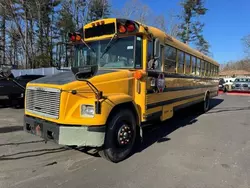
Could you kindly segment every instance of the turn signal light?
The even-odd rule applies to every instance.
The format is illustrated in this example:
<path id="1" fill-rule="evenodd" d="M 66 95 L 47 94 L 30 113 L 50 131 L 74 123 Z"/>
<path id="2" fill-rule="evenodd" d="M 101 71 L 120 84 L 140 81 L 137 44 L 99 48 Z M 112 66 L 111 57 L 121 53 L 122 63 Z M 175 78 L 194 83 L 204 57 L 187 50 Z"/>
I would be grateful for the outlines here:
<path id="1" fill-rule="evenodd" d="M 137 70 L 134 74 L 134 78 L 138 80 L 139 80 L 143 77 L 143 73 L 141 71 Z"/>

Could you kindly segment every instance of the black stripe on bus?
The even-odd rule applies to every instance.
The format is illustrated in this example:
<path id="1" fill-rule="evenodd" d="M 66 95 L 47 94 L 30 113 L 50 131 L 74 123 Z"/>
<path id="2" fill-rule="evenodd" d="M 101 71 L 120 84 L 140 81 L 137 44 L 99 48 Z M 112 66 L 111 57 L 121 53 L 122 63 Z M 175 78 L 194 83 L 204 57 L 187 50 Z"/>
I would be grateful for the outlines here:
<path id="1" fill-rule="evenodd" d="M 200 86 L 186 86 L 178 87 L 164 88 L 163 92 L 179 91 L 187 90 L 198 89 L 210 87 L 218 87 L 218 85 L 202 85 Z M 155 93 L 153 89 L 148 89 L 147 92 L 147 94 L 151 94 Z"/>
<path id="2" fill-rule="evenodd" d="M 148 104 L 146 106 L 147 109 L 154 108 L 160 106 L 168 105 L 174 103 L 185 100 L 197 97 L 200 97 L 205 95 L 205 93 L 201 93 L 199 94 L 191 95 L 183 97 L 176 98 L 165 101 L 158 102 L 154 103 Z"/>
<path id="3" fill-rule="evenodd" d="M 197 100 L 183 104 L 175 106 L 173 109 L 174 113 L 175 112 L 179 110 L 190 106 L 198 103 L 203 101 L 203 99 L 199 99 Z M 147 121 L 156 120 L 154 119 L 159 119 L 161 117 L 162 113 L 162 111 L 157 111 L 159 112 L 156 112 L 149 114 L 146 116 L 145 115 L 145 120 Z"/>
<path id="4" fill-rule="evenodd" d="M 175 106 L 173 109 L 174 112 L 184 108 L 187 107 L 188 107 L 203 101 L 203 99 L 198 99 L 194 101 L 193 101 L 183 104 Z M 162 111 L 157 111 L 159 112 L 156 112 L 149 114 L 144 117 L 146 121 L 148 121 L 158 119 L 161 117 L 162 113 Z M 217 95 L 217 90 L 213 90 L 215 91 L 210 91 L 210 95 L 215 94 L 213 95 Z M 200 95 L 203 96 L 203 94 Z"/>
<path id="5" fill-rule="evenodd" d="M 156 112 L 149 114 L 144 117 L 146 121 L 154 120 L 155 119 L 160 118 L 161 114 L 162 116 L 162 111 L 157 111 L 159 112 Z"/>
<path id="6" fill-rule="evenodd" d="M 149 69 L 148 74 L 148 76 L 151 77 L 155 77 L 157 78 L 161 72 L 162 73 L 163 73 L 166 78 L 182 78 L 193 79 L 197 79 L 212 80 L 220 80 L 216 78 L 207 77 L 203 77 L 190 75 L 186 75 L 178 73 L 171 73 L 173 74 L 164 72 L 150 71 Z"/>

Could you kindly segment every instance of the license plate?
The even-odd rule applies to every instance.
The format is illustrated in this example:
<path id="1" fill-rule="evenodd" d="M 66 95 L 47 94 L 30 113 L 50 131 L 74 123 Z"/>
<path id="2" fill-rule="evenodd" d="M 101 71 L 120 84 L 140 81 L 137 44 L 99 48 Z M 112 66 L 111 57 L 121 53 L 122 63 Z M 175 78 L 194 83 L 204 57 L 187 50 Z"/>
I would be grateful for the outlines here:
<path id="1" fill-rule="evenodd" d="M 35 131 L 36 135 L 41 136 L 42 128 L 42 124 L 40 123 L 35 123 Z"/>

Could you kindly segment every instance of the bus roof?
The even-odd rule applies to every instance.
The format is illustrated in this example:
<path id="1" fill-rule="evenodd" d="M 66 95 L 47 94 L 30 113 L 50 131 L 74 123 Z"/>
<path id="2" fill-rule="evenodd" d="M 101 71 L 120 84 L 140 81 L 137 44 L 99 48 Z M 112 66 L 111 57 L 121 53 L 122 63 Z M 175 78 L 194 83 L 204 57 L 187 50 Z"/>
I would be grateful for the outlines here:
<path id="1" fill-rule="evenodd" d="M 141 23 L 135 20 L 127 19 L 138 23 L 141 27 L 141 31 L 145 31 L 145 33 L 147 33 L 145 30 L 146 26 L 147 27 L 149 32 L 155 37 L 159 38 L 160 42 L 166 44 L 167 44 L 176 48 L 191 55 L 195 56 L 201 59 L 209 62 L 215 65 L 219 66 L 219 63 L 214 60 L 211 58 L 200 52 L 199 51 L 192 48 L 188 45 L 180 41 L 173 37 L 172 37 L 163 31 L 155 27 L 149 26 Z M 110 22 L 114 22 L 120 19 L 124 19 L 122 18 L 106 18 L 98 20 L 89 23 L 84 26 L 89 25 L 90 27 L 91 23 L 97 22 L 103 20 Z M 124 20 L 126 20 L 125 18 Z"/>
<path id="2" fill-rule="evenodd" d="M 191 55 L 193 55 L 201 59 L 209 62 L 214 64 L 215 65 L 219 66 L 219 63 L 214 60 L 211 58 L 200 52 L 199 51 L 192 48 L 188 45 L 180 41 L 173 37 L 172 37 L 161 30 L 155 27 L 149 26 L 147 26 L 149 30 L 155 37 L 159 38 L 159 40 L 163 43 L 165 43 L 176 48 L 185 52 Z"/>

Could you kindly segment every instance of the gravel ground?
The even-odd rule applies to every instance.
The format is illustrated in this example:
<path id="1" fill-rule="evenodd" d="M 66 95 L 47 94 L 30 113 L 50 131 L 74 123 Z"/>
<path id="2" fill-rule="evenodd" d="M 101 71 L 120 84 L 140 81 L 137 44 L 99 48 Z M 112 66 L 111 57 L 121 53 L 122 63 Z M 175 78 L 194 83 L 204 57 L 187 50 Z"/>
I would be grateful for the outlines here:
<path id="1" fill-rule="evenodd" d="M 46 144 L 40 139 L 22 131 L 23 109 L 18 109 L 0 106 L 0 188 L 14 187 L 19 188 L 53 188 L 57 187 L 66 188 L 70 187 L 75 188 L 93 188 L 97 187 L 108 188 L 124 187 L 159 188 L 159 187 L 174 188 L 246 188 L 250 187 L 250 111 L 250 96 L 228 96 L 223 94 L 212 100 L 213 108 L 205 114 L 200 115 L 188 109 L 180 112 L 172 119 L 160 124 L 155 125 L 144 130 L 146 138 L 141 146 L 136 153 L 126 160 L 118 164 L 111 163 L 99 157 L 88 154 L 84 151 L 80 151 L 66 148 L 50 142 Z M 0 103 L 4 103 L 3 99 Z"/>

